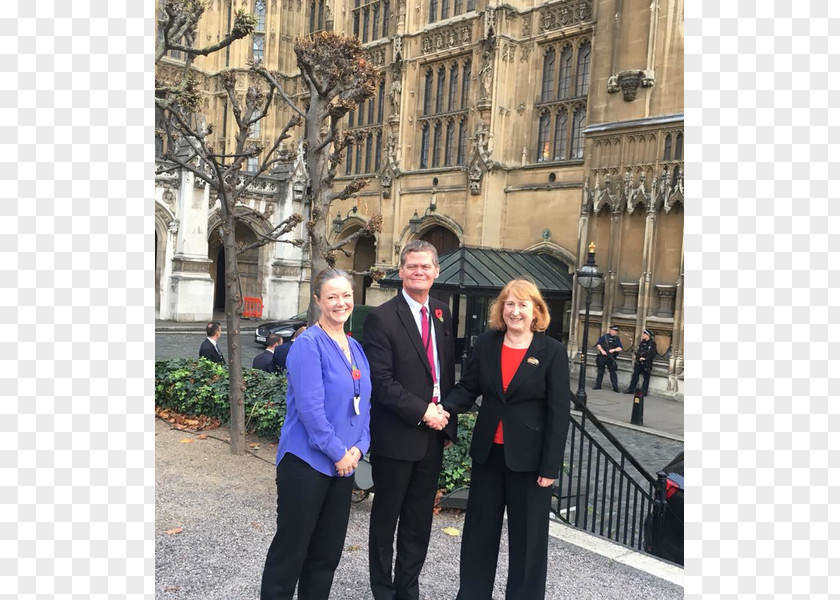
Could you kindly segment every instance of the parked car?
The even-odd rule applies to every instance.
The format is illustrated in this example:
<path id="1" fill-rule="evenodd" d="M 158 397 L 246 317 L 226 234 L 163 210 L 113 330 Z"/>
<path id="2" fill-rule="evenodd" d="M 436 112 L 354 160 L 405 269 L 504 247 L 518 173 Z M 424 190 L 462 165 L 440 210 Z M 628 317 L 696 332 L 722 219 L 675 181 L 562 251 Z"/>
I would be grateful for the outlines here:
<path id="1" fill-rule="evenodd" d="M 644 550 L 677 564 L 684 565 L 684 453 L 680 452 L 673 460 L 656 475 L 664 475 L 665 488 L 664 493 L 664 503 L 655 501 L 651 514 L 646 518 L 644 526 Z M 657 543 L 657 534 L 659 538 Z"/>
<path id="2" fill-rule="evenodd" d="M 307 313 L 303 312 L 287 319 L 262 323 L 257 328 L 255 332 L 255 343 L 259 344 L 265 347 L 268 335 L 272 333 L 278 333 L 282 338 L 284 343 L 288 343 L 296 330 L 307 323 Z"/>

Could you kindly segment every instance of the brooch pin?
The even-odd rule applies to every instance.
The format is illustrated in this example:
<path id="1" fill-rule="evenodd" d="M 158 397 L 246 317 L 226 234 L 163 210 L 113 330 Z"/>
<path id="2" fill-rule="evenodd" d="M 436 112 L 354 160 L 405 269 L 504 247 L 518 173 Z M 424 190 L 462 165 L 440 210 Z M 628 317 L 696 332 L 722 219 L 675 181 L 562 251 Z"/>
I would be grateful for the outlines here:
<path id="1" fill-rule="evenodd" d="M 527 363 L 536 366 L 540 365 L 539 364 L 539 360 L 534 357 L 530 357 L 527 359 Z"/>
<path id="2" fill-rule="evenodd" d="M 441 322 L 443 322 L 444 321 L 442 309 L 435 309 L 435 315 L 437 319 Z"/>

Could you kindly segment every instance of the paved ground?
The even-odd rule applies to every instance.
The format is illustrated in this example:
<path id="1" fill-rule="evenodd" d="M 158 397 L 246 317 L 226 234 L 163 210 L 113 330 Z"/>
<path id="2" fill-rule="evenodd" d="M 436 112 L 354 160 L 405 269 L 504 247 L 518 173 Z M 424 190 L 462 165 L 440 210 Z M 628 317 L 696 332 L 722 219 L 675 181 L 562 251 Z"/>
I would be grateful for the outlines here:
<path id="1" fill-rule="evenodd" d="M 160 419 L 156 423 L 156 525 L 155 530 L 156 598 L 163 600 L 256 600 L 265 554 L 275 530 L 276 493 L 273 462 L 276 445 L 257 438 L 248 440 L 260 446 L 247 456 L 232 457 L 227 444 L 214 438 L 226 438 L 225 429 L 213 431 L 210 437 L 201 441 L 193 434 L 172 429 Z M 548 598 L 615 600 L 683 599 L 682 570 L 646 556 L 554 523 L 549 548 Z M 448 535 L 443 529 L 450 527 L 461 532 L 464 515 L 445 510 L 434 519 L 429 559 L 420 579 L 422 600 L 447 600 L 455 597 L 459 566 L 460 537 Z M 369 600 L 366 549 L 370 499 L 353 506 L 344 551 L 336 576 L 331 597 L 343 600 Z M 507 564 L 507 541 L 504 535 L 493 598 L 503 599 Z M 672 581 L 649 574 L 651 570 Z"/>

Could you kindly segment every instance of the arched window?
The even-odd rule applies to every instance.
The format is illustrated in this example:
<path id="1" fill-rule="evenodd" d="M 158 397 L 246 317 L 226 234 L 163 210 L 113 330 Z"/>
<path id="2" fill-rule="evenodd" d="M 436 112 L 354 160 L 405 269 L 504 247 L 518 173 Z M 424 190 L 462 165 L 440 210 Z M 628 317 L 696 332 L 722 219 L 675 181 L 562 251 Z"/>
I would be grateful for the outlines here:
<path id="1" fill-rule="evenodd" d="M 380 8 L 378 3 L 373 5 L 372 24 L 372 34 L 371 39 L 377 39 L 379 31 L 379 16 Z"/>
<path id="2" fill-rule="evenodd" d="M 459 138 L 457 162 L 458 165 L 463 165 L 465 162 L 465 155 L 467 148 L 467 119 L 463 118 L 459 124 Z"/>
<path id="3" fill-rule="evenodd" d="M 586 40 L 580 44 L 578 51 L 577 69 L 576 90 L 576 97 L 585 96 L 588 92 L 591 46 L 590 41 Z"/>
<path id="4" fill-rule="evenodd" d="M 358 105 L 358 121 L 357 125 L 362 127 L 364 123 L 365 109 L 365 101 L 361 101 Z"/>
<path id="5" fill-rule="evenodd" d="M 360 10 L 353 10 L 353 35 L 358 38 L 360 31 Z M 360 0 L 355 0 L 355 9 L 358 9 L 360 5 Z"/>
<path id="6" fill-rule="evenodd" d="M 388 37 L 388 21 L 390 16 L 389 11 L 389 3 L 387 0 L 383 2 L 383 9 L 382 26 L 381 37 Z"/>
<path id="7" fill-rule="evenodd" d="M 362 41 L 363 43 L 368 41 L 369 30 L 369 26 L 370 14 L 369 7 L 365 6 L 362 10 Z"/>
<path id="8" fill-rule="evenodd" d="M 375 163 L 374 171 L 379 172 L 381 165 L 382 143 L 382 130 L 380 129 L 376 135 Z"/>
<path id="9" fill-rule="evenodd" d="M 444 108 L 445 84 L 445 69 L 442 65 L 438 71 L 437 88 L 435 108 L 435 112 L 439 113 L 443 112 Z"/>
<path id="10" fill-rule="evenodd" d="M 424 169 L 428 168 L 429 132 L 429 123 L 424 123 L 422 130 L 421 144 L 420 161 L 420 168 Z"/>
<path id="11" fill-rule="evenodd" d="M 568 113 L 565 107 L 557 112 L 555 123 L 555 132 L 554 141 L 553 160 L 564 160 L 566 157 L 566 148 L 568 125 Z"/>
<path id="12" fill-rule="evenodd" d="M 557 99 L 564 99 L 569 97 L 570 88 L 572 73 L 572 50 L 570 45 L 566 45 L 561 52 L 560 57 L 558 84 L 558 90 Z"/>
<path id="13" fill-rule="evenodd" d="M 365 145 L 365 172 L 371 172 L 371 165 L 372 141 L 372 134 L 368 133 L 366 138 Z"/>
<path id="14" fill-rule="evenodd" d="M 424 97 L 423 114 L 427 115 L 431 114 L 432 102 L 432 96 L 433 74 L 432 70 L 428 69 L 426 73 Z"/>
<path id="15" fill-rule="evenodd" d="M 311 0 L 309 6 L 310 10 L 309 21 L 309 33 L 313 33 L 315 31 L 316 15 L 317 9 L 315 0 Z"/>
<path id="16" fill-rule="evenodd" d="M 429 5 L 429 23 L 433 23 L 437 20 L 438 2 L 437 0 L 430 0 Z"/>
<path id="17" fill-rule="evenodd" d="M 385 96 L 385 80 L 383 77 L 380 81 L 378 99 L 377 122 L 381 124 L 383 121 L 384 112 Z"/>
<path id="18" fill-rule="evenodd" d="M 665 135 L 665 142 L 663 158 L 664 161 L 669 161 L 671 157 L 672 143 L 672 138 L 670 133 Z"/>
<path id="19" fill-rule="evenodd" d="M 461 87 L 461 110 L 467 109 L 468 103 L 471 73 L 471 60 L 466 60 L 463 67 L 463 73 Z"/>
<path id="20" fill-rule="evenodd" d="M 548 111 L 544 110 L 539 117 L 538 143 L 537 154 L 537 162 L 547 161 L 549 159 L 550 135 L 550 115 Z"/>
<path id="21" fill-rule="evenodd" d="M 441 122 L 436 122 L 434 130 L 434 135 L 432 147 L 432 167 L 436 167 L 440 166 L 441 135 L 442 127 Z"/>
<path id="22" fill-rule="evenodd" d="M 455 131 L 454 122 L 451 118 L 447 123 L 445 143 L 445 147 L 444 166 L 451 166 L 456 153 L 455 141 Z"/>
<path id="23" fill-rule="evenodd" d="M 318 0 L 318 30 L 324 30 L 324 0 Z"/>
<path id="24" fill-rule="evenodd" d="M 456 101 L 457 103 L 458 82 L 459 68 L 457 63 L 451 66 L 450 73 L 450 82 L 448 104 L 447 111 L 452 111 L 457 110 Z"/>
<path id="25" fill-rule="evenodd" d="M 362 148 L 363 142 L 360 142 L 355 145 L 356 152 L 355 155 L 355 172 L 360 174 L 362 163 Z"/>
<path id="26" fill-rule="evenodd" d="M 585 106 L 579 106 L 574 110 L 572 126 L 571 154 L 570 159 L 583 159 L 583 140 L 582 131 L 585 119 Z"/>
<path id="27" fill-rule="evenodd" d="M 346 162 L 345 175 L 351 175 L 353 171 L 352 172 L 353 159 L 352 161 L 353 155 L 353 147 L 352 143 L 347 146 L 346 151 Z"/>
<path id="28" fill-rule="evenodd" d="M 368 109 L 367 122 L 369 125 L 374 123 L 374 98 L 372 97 L 368 99 Z"/>
<path id="29" fill-rule="evenodd" d="M 676 133 L 676 139 L 674 155 L 674 160 L 682 160 L 683 141 L 683 137 L 682 133 Z"/>
<path id="30" fill-rule="evenodd" d="M 441 11 L 440 18 L 445 19 L 449 17 L 449 12 L 450 0 L 441 0 Z"/>
<path id="31" fill-rule="evenodd" d="M 555 66 L 555 51 L 553 47 L 549 47 L 547 51 L 544 60 L 541 93 L 541 102 L 547 102 L 553 100 L 553 93 Z"/>

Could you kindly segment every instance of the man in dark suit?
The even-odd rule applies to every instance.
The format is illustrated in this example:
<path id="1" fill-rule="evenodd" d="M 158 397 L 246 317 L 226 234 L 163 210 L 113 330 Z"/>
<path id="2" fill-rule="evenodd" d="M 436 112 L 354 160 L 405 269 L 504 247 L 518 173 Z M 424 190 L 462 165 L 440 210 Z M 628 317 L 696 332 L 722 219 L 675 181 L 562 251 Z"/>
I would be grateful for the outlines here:
<path id="1" fill-rule="evenodd" d="M 274 350 L 274 363 L 278 373 L 280 373 L 286 370 L 286 359 L 293 343 L 298 336 L 306 330 L 306 326 L 300 326 L 294 333 L 290 339 L 290 343 L 283 343 Z"/>
<path id="2" fill-rule="evenodd" d="M 222 353 L 218 346 L 218 341 L 221 335 L 221 326 L 219 322 L 209 322 L 206 327 L 206 333 L 207 337 L 200 346 L 199 357 L 215 362 L 224 366 L 226 362 Z"/>
<path id="3" fill-rule="evenodd" d="M 419 576 L 426 557 L 432 523 L 433 511 L 445 440 L 455 441 L 457 421 L 441 410 L 437 404 L 454 385 L 454 337 L 451 314 L 447 305 L 429 297 L 429 290 L 439 274 L 438 256 L 434 246 L 420 239 L 406 244 L 401 254 L 399 271 L 403 289 L 393 298 L 370 312 L 365 321 L 363 346 L 371 367 L 372 394 L 370 459 L 375 490 L 370 522 L 369 549 L 371 587 L 375 600 L 417 600 L 419 596 Z M 393 544 L 398 521 L 396 559 L 392 574 Z"/>
<path id="4" fill-rule="evenodd" d="M 266 349 L 254 358 L 252 364 L 252 368 L 262 370 L 272 374 L 279 372 L 275 364 L 275 351 L 278 345 L 282 343 L 282 337 L 277 334 L 273 333 L 268 336 L 266 343 Z"/>

